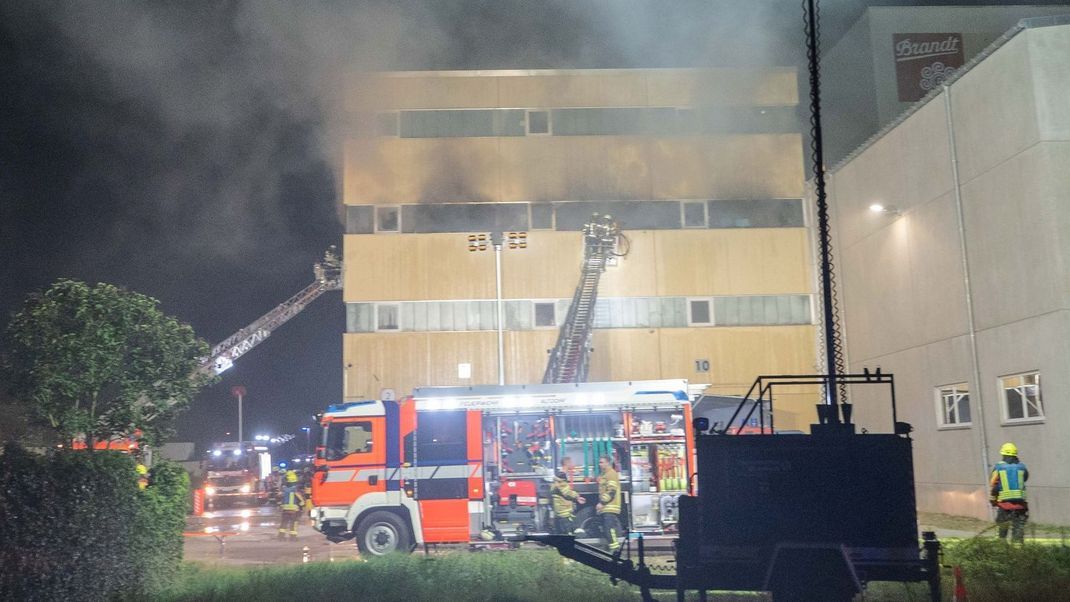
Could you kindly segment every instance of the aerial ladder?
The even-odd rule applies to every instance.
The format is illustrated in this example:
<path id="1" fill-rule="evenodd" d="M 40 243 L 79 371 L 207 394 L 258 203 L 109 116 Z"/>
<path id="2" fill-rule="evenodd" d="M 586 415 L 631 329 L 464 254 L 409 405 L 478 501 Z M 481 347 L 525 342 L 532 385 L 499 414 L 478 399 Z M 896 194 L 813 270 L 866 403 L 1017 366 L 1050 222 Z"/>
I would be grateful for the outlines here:
<path id="1" fill-rule="evenodd" d="M 544 374 L 543 383 L 581 383 L 587 380 L 591 337 L 594 321 L 594 314 L 600 278 L 611 258 L 627 255 L 627 239 L 621 232 L 620 224 L 609 215 L 594 214 L 583 228 L 584 252 L 579 282 L 565 320 L 561 326 L 555 347 L 551 350 L 548 365 Z"/>
<path id="2" fill-rule="evenodd" d="M 230 368 L 236 360 L 261 343 L 278 328 L 294 317 L 325 292 L 342 289 L 342 263 L 333 245 L 325 252 L 323 260 L 313 265 L 315 280 L 303 289 L 247 326 L 212 347 L 210 355 L 203 359 L 195 373 L 218 375 Z"/>

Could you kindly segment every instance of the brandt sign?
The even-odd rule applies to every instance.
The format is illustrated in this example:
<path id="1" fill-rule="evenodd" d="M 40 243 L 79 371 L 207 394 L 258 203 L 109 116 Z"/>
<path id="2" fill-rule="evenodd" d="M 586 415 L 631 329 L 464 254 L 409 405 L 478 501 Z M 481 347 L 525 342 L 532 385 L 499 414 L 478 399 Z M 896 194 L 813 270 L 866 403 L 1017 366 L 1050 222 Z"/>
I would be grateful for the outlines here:
<path id="1" fill-rule="evenodd" d="M 958 68 L 964 64 L 964 54 L 962 44 L 962 35 L 958 33 L 907 33 L 893 35 L 893 42 L 898 88 L 898 97 L 901 102 L 913 102 L 921 99 L 931 90 L 939 86 Z"/>

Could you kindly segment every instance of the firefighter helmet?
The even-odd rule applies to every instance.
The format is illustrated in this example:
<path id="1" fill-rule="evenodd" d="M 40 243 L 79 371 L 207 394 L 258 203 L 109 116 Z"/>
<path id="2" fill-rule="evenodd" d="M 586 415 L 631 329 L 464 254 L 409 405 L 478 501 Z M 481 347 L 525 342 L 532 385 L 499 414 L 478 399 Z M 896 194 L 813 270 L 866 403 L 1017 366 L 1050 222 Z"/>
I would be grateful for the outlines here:
<path id="1" fill-rule="evenodd" d="M 1018 456 L 1018 451 L 1015 443 L 1007 442 L 1002 445 L 1000 449 L 1000 454 L 1004 456 Z"/>
<path id="2" fill-rule="evenodd" d="M 293 470 L 288 470 L 286 473 L 286 481 L 289 483 L 297 483 L 298 479 L 297 473 Z"/>

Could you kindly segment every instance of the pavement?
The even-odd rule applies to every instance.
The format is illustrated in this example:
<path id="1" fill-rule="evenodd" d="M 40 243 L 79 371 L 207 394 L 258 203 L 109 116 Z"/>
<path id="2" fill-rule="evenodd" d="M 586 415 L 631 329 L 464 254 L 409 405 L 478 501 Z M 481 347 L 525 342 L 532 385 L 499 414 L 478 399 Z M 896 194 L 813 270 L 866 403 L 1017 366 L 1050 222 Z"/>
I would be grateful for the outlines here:
<path id="1" fill-rule="evenodd" d="M 309 525 L 307 518 L 299 522 L 297 538 L 278 540 L 279 512 L 275 506 L 256 507 L 252 506 L 225 509 L 186 518 L 184 556 L 186 560 L 210 566 L 247 566 L 303 563 L 306 546 L 309 561 L 329 561 L 360 558 L 354 541 L 333 544 Z"/>

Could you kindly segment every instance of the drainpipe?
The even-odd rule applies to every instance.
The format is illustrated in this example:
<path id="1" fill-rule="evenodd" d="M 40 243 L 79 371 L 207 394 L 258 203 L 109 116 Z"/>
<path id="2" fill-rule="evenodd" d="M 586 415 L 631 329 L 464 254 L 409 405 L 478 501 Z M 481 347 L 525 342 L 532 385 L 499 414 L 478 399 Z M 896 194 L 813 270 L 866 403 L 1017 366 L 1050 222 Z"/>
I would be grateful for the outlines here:
<path id="1" fill-rule="evenodd" d="M 502 279 L 501 257 L 502 249 L 502 233 L 493 233 L 492 238 L 495 254 L 496 286 L 497 339 L 498 365 L 498 385 L 505 385 L 503 318 Z"/>
<path id="2" fill-rule="evenodd" d="M 989 448 L 984 413 L 983 388 L 979 366 L 979 355 L 976 337 L 976 331 L 965 229 L 964 215 L 953 122 L 950 87 L 946 82 L 943 86 L 945 110 L 949 136 L 949 152 L 951 163 L 954 196 L 957 214 L 957 223 L 968 323 L 969 342 L 971 351 L 974 386 L 970 392 L 971 405 L 976 398 L 974 406 L 978 417 L 983 473 L 982 483 L 986 482 L 991 469 L 989 461 Z"/>

